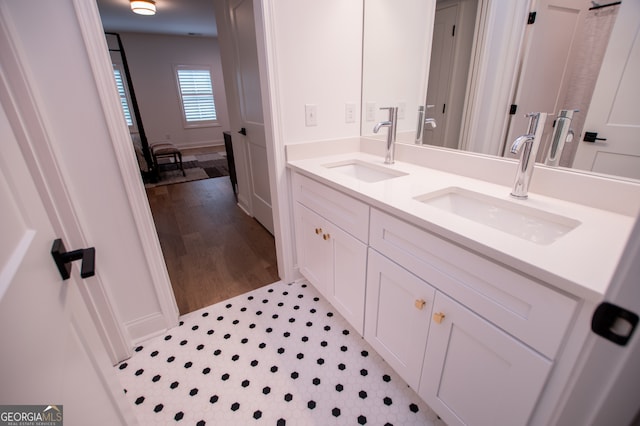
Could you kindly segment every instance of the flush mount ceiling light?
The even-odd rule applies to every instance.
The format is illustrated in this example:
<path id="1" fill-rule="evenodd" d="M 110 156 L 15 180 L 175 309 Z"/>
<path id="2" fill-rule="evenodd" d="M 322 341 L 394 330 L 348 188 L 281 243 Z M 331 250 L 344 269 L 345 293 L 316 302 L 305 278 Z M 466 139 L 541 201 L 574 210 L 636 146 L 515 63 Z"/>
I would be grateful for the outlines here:
<path id="1" fill-rule="evenodd" d="M 131 0 L 130 2 L 131 10 L 135 13 L 143 15 L 154 15 L 156 12 L 156 6 L 154 0 Z"/>

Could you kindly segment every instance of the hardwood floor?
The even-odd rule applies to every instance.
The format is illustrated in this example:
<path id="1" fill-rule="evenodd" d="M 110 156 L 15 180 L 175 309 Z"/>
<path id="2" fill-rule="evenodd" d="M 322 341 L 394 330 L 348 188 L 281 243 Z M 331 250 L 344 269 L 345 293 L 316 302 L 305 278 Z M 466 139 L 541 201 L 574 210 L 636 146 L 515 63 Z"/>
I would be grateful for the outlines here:
<path id="1" fill-rule="evenodd" d="M 221 177 L 197 181 L 156 187 L 147 189 L 147 194 L 167 267 L 179 309 L 181 315 L 274 282 L 278 280 L 274 237 L 254 219 L 248 216 L 237 206 L 229 178 Z"/>

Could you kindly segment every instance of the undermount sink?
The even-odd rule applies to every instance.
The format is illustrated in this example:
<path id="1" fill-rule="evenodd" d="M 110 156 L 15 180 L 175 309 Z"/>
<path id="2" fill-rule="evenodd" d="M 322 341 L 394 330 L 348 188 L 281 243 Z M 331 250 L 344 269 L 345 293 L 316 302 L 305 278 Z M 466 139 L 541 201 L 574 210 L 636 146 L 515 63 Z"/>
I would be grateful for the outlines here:
<path id="1" fill-rule="evenodd" d="M 442 190 L 414 197 L 418 201 L 451 213 L 535 243 L 545 245 L 550 244 L 581 224 L 579 221 L 514 202 L 510 202 L 475 192 L 455 187 L 450 187 Z"/>
<path id="2" fill-rule="evenodd" d="M 343 174 L 352 177 L 361 181 L 372 183 L 407 175 L 407 173 L 402 172 L 374 164 L 355 159 L 340 162 L 322 165 L 325 167 Z"/>

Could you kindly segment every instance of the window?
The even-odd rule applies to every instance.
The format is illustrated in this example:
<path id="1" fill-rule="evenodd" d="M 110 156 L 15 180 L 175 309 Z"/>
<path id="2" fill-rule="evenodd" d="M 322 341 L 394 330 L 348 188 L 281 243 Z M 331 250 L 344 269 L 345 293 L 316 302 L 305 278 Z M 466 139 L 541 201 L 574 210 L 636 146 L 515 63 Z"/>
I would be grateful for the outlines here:
<path id="1" fill-rule="evenodd" d="M 210 72 L 209 68 L 183 67 L 178 67 L 176 70 L 182 108 L 184 116 L 185 124 L 188 127 L 212 125 L 217 123 L 217 118 Z"/>
<path id="2" fill-rule="evenodd" d="M 122 74 L 119 68 L 114 65 L 114 69 L 113 70 L 116 83 L 117 89 L 120 99 L 121 104 L 126 122 L 129 127 L 133 126 L 133 122 L 131 114 L 129 107 L 129 104 L 122 77 Z"/>

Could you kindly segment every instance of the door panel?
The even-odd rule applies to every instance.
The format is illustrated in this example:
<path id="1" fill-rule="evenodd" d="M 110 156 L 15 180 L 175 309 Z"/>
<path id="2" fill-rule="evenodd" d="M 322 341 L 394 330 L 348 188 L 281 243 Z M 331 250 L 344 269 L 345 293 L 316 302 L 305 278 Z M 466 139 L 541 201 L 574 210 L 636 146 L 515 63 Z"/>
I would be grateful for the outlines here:
<path id="1" fill-rule="evenodd" d="M 3 234 L 0 251 L 0 337 L 4 343 L 0 347 L 0 400 L 4 404 L 63 404 L 63 419 L 69 424 L 87 424 L 99 413 L 101 421 L 107 424 L 136 424 L 129 409 L 127 422 L 121 410 L 126 404 L 101 342 L 78 289 L 78 285 L 86 285 L 87 281 L 80 282 L 74 278 L 79 274 L 77 265 L 73 267 L 71 279 L 63 282 L 50 254 L 51 246 L 56 236 L 55 232 L 2 106 L 0 110 L 0 136 L 3 142 L 3 152 L 0 158 L 0 201 L 1 211 L 0 230 Z"/>
<path id="2" fill-rule="evenodd" d="M 620 7 L 608 45 L 616 47 L 607 49 L 592 98 L 598 100 L 590 105 L 583 131 L 597 132 L 599 138 L 605 138 L 592 143 L 583 141 L 583 137 L 579 137 L 577 153 L 572 167 L 603 173 L 640 179 L 640 114 L 636 103 L 640 96 L 640 86 L 637 79 L 640 74 L 640 2 L 624 2 Z"/>
<path id="3" fill-rule="evenodd" d="M 376 350 L 415 391 L 418 387 L 429 327 L 430 316 L 435 292 L 434 288 L 391 261 L 370 248 L 367 277 L 367 308 L 365 312 L 365 338 Z M 416 301 L 424 300 L 424 306 L 416 307 Z"/>
<path id="4" fill-rule="evenodd" d="M 333 278 L 330 282 L 332 297 L 332 302 L 340 312 L 359 333 L 363 335 L 365 289 L 366 281 L 367 246 L 352 236 L 343 231 L 332 223 L 328 230 L 333 256 L 332 262 L 334 266 L 333 271 Z"/>
<path id="5" fill-rule="evenodd" d="M 248 169 L 244 175 L 248 177 L 249 181 L 248 185 L 239 185 L 241 193 L 243 187 L 249 190 L 250 204 L 248 210 L 269 232 L 274 233 L 270 190 L 264 121 L 262 107 L 262 102 L 253 0 L 228 1 L 230 41 L 233 46 L 233 66 L 235 78 L 235 87 L 228 92 L 228 96 L 237 96 L 237 103 L 229 102 L 231 121 L 233 125 L 246 130 L 245 134 L 237 134 L 233 139 L 246 146 L 246 150 L 239 149 L 236 158 Z M 237 104 L 237 110 L 232 106 Z M 239 198 L 244 196 L 240 193 Z"/>
<path id="6" fill-rule="evenodd" d="M 443 294 L 437 293 L 432 312 L 445 314 L 442 323 L 432 321 L 429 331 L 429 337 L 419 391 L 420 396 L 449 424 L 511 425 L 526 424 L 534 408 L 552 365 L 550 361 Z"/>

